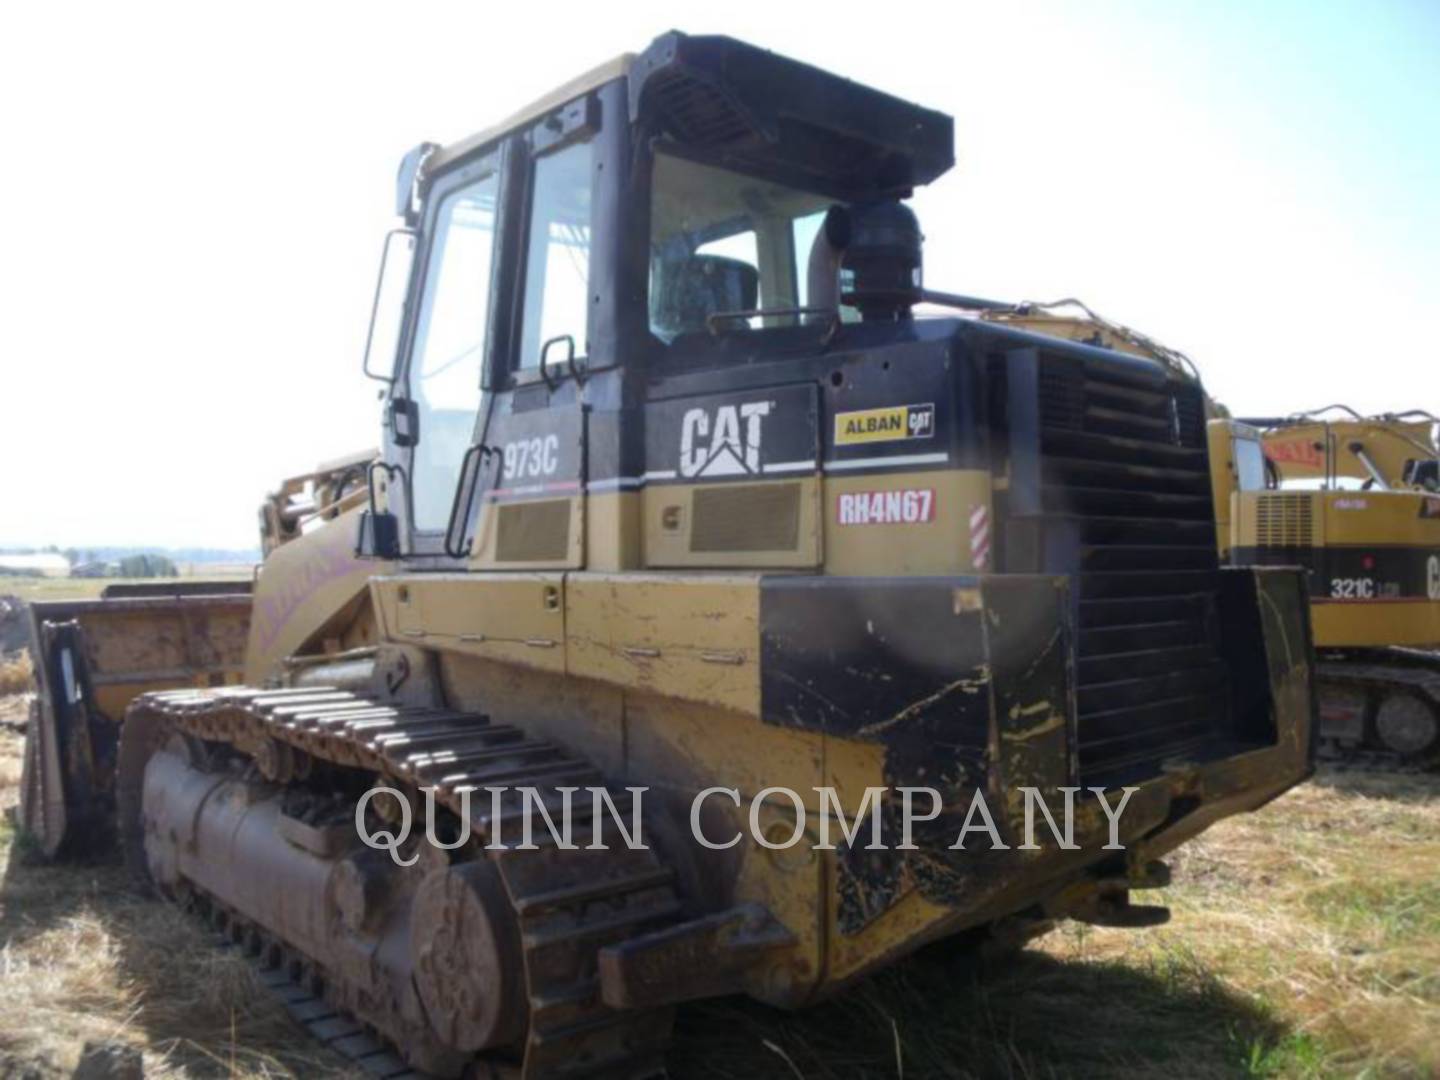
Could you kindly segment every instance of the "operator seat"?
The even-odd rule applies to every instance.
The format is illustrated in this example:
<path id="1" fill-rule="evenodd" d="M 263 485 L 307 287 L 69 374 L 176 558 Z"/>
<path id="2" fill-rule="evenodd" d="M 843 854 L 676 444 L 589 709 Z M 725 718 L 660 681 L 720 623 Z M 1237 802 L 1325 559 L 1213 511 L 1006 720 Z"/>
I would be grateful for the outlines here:
<path id="1" fill-rule="evenodd" d="M 1404 484 L 1433 492 L 1440 492 L 1440 459 L 1412 459 L 1405 462 L 1402 479 Z"/>
<path id="2" fill-rule="evenodd" d="M 721 256 L 696 254 L 689 257 L 665 278 L 652 322 L 658 331 L 672 338 L 681 334 L 706 331 L 708 317 L 714 314 L 755 310 L 758 304 L 759 272 L 755 267 L 741 260 Z"/>

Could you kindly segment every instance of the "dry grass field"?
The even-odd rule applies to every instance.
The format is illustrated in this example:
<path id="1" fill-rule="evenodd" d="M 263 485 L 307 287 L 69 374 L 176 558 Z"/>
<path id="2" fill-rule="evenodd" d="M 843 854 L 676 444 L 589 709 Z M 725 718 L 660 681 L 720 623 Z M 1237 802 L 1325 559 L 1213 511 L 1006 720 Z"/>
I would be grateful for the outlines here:
<path id="1" fill-rule="evenodd" d="M 27 692 L 33 684 L 33 670 L 28 651 L 0 656 L 0 696 L 21 694 Z"/>
<path id="2" fill-rule="evenodd" d="M 941 951 L 924 954 L 827 1005 L 796 1016 L 724 1000 L 681 1010 L 670 1072 L 677 1078 L 1014 1078 L 1024 1080 L 1077 1077 L 1432 1077 L 1440 1075 L 1440 778 L 1327 772 L 1257 815 L 1221 825 L 1176 859 L 1176 885 L 1162 897 L 1176 912 L 1171 925 L 1146 933 L 1063 928 L 1003 968 L 979 976 L 964 962 Z M 0 1078 L 65 1076 L 87 1038 L 121 1038 L 144 1048 L 150 1077 L 339 1078 L 359 1074 L 309 1039 L 259 986 L 243 959 L 211 947 L 202 929 L 175 910 L 135 895 L 115 865 L 48 867 L 35 863 L 8 823 L 0 826 L 0 987 Z M 24 698 L 0 700 L 0 808 L 17 801 Z"/>
<path id="3" fill-rule="evenodd" d="M 16 596 L 27 602 L 41 600 L 85 599 L 97 597 L 105 586 L 129 579 L 79 578 L 58 578 L 6 575 L 0 573 L 0 595 Z"/>
<path id="4" fill-rule="evenodd" d="M 25 601 L 88 599 L 98 597 L 106 586 L 118 584 L 163 584 L 167 579 L 91 578 L 53 578 L 0 574 L 0 596 L 7 595 L 16 596 Z M 210 579 L 248 579 L 254 575 L 254 566 L 237 564 L 185 564 L 181 566 L 182 578 L 196 577 Z"/>

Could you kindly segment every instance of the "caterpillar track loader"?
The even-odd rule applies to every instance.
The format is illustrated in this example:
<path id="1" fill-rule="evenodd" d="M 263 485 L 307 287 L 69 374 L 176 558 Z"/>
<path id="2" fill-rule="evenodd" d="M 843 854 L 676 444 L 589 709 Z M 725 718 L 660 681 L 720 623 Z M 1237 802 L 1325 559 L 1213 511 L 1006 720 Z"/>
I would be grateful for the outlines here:
<path id="1" fill-rule="evenodd" d="M 385 1075 L 647 1076 L 660 1072 L 676 1003 L 738 992 L 782 1008 L 803 1007 L 938 939 L 1019 943 L 1065 917 L 1114 926 L 1150 926 L 1168 913 L 1130 895 L 1166 881 L 1165 854 L 1225 816 L 1256 809 L 1311 773 L 1314 754 L 1308 606 L 1298 571 L 1218 565 L 1201 385 L 1169 364 L 969 318 L 966 299 L 923 289 L 919 224 L 903 200 L 953 165 L 951 118 L 733 40 L 672 33 L 573 82 L 497 126 L 453 145 L 422 144 L 402 160 L 366 366 L 384 389 L 383 447 L 362 480 L 329 481 L 308 524 L 284 494 L 249 605 L 244 652 L 203 618 L 159 661 L 114 656 L 84 637 L 105 613 L 34 608 L 39 636 L 72 623 L 69 657 L 45 664 L 26 815 L 59 854 L 97 838 L 107 809 L 126 855 L 157 889 L 209 915 L 285 981 L 315 1030 Z M 817 842 L 822 790 L 855 820 L 873 791 L 885 842 Z M 1065 799 L 1075 802 L 1073 841 L 1027 832 L 1031 791 Z M 605 844 L 515 843 L 519 820 L 538 807 Z M 435 835 L 372 851 L 356 833 L 430 818 Z M 979 796 L 995 813 L 995 835 L 955 844 Z M 1100 799 L 1132 788 L 1113 839 Z M 905 788 L 935 791 L 909 835 Z M 634 821 L 649 844 L 620 842 Z M 916 318 L 922 301 L 951 313 Z"/>
<path id="2" fill-rule="evenodd" d="M 1231 519 L 1220 521 L 1221 542 L 1229 561 L 1239 565 L 1299 565 L 1309 572 L 1322 738 L 1326 750 L 1348 756 L 1375 755 L 1414 765 L 1440 761 L 1440 461 L 1434 416 L 1420 411 L 1365 417 L 1343 406 L 1287 417 L 1213 422 L 1211 454 L 1217 468 L 1217 507 Z"/>

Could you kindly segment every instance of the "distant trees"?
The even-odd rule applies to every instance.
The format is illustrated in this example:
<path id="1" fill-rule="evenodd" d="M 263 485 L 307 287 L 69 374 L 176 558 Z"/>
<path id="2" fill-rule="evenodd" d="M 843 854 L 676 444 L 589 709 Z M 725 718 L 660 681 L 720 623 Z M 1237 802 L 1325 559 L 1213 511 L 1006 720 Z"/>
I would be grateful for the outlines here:
<path id="1" fill-rule="evenodd" d="M 181 576 L 180 565 L 186 562 L 208 563 L 222 560 L 244 566 L 259 561 L 259 551 L 226 551 L 218 549 L 167 549 L 167 554 L 135 548 L 100 547 L 82 548 L 74 546 L 62 549 L 54 544 L 41 547 L 15 548 L 0 547 L 0 560 L 7 556 L 17 556 L 11 565 L 4 565 L 3 573 L 12 576 L 40 576 L 57 573 L 57 567 L 26 567 L 21 560 L 50 555 L 57 556 L 68 562 L 70 575 L 81 578 L 172 578 Z"/>
<path id="2" fill-rule="evenodd" d="M 155 554 L 143 553 L 123 557 L 118 560 L 118 576 L 125 578 L 171 578 L 179 576 L 179 571 L 175 563 L 167 556 Z"/>

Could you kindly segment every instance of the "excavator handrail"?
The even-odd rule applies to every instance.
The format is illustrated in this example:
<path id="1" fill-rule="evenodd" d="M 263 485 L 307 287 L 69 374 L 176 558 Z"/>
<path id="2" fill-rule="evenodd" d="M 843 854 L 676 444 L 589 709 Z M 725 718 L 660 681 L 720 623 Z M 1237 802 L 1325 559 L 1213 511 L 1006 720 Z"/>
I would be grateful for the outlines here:
<path id="1" fill-rule="evenodd" d="M 1003 313 L 1023 316 L 1033 312 L 1052 313 L 1058 308 L 1077 307 L 1091 322 L 1126 342 L 1149 353 L 1156 359 L 1191 377 L 1198 383 L 1204 383 L 1198 367 L 1188 355 L 1130 327 L 1101 316 L 1079 298 L 1067 297 L 1051 301 L 1023 301 L 1009 305 L 973 297 L 954 297 L 955 300 L 973 302 L 975 309 L 987 313 Z M 947 304 L 945 293 L 927 293 L 923 298 L 937 304 Z M 948 306 L 971 307 L 970 303 L 953 303 Z"/>
<path id="2" fill-rule="evenodd" d="M 1264 428 L 1275 428 L 1322 422 L 1325 414 L 1334 411 L 1343 412 L 1356 422 L 1383 423 L 1427 420 L 1432 423 L 1440 424 L 1440 418 L 1424 409 L 1412 409 L 1395 413 L 1387 412 L 1365 415 L 1348 405 L 1337 403 L 1314 409 L 1301 411 L 1281 417 L 1264 417 L 1242 418 L 1241 422 Z"/>
<path id="3" fill-rule="evenodd" d="M 1335 459 L 1338 440 L 1332 426 L 1337 423 L 1350 423 L 1385 428 L 1385 435 L 1414 449 L 1426 459 L 1433 459 L 1437 453 L 1435 445 L 1428 445 L 1405 431 L 1401 425 L 1416 422 L 1415 418 L 1440 425 L 1440 419 L 1422 409 L 1413 409 L 1397 413 L 1382 413 L 1366 416 L 1346 404 L 1333 404 L 1316 409 L 1296 413 L 1286 417 L 1240 417 L 1236 421 L 1267 431 L 1276 431 L 1305 426 L 1317 426 L 1322 428 L 1326 467 L 1323 481 L 1326 489 L 1332 489 L 1339 478 Z M 1403 482 L 1398 478 L 1386 478 L 1359 442 L 1347 447 L 1365 467 L 1375 482 L 1385 488 L 1392 488 Z M 1346 418 L 1339 420 L 1327 417 L 1331 412 L 1342 412 Z"/>

